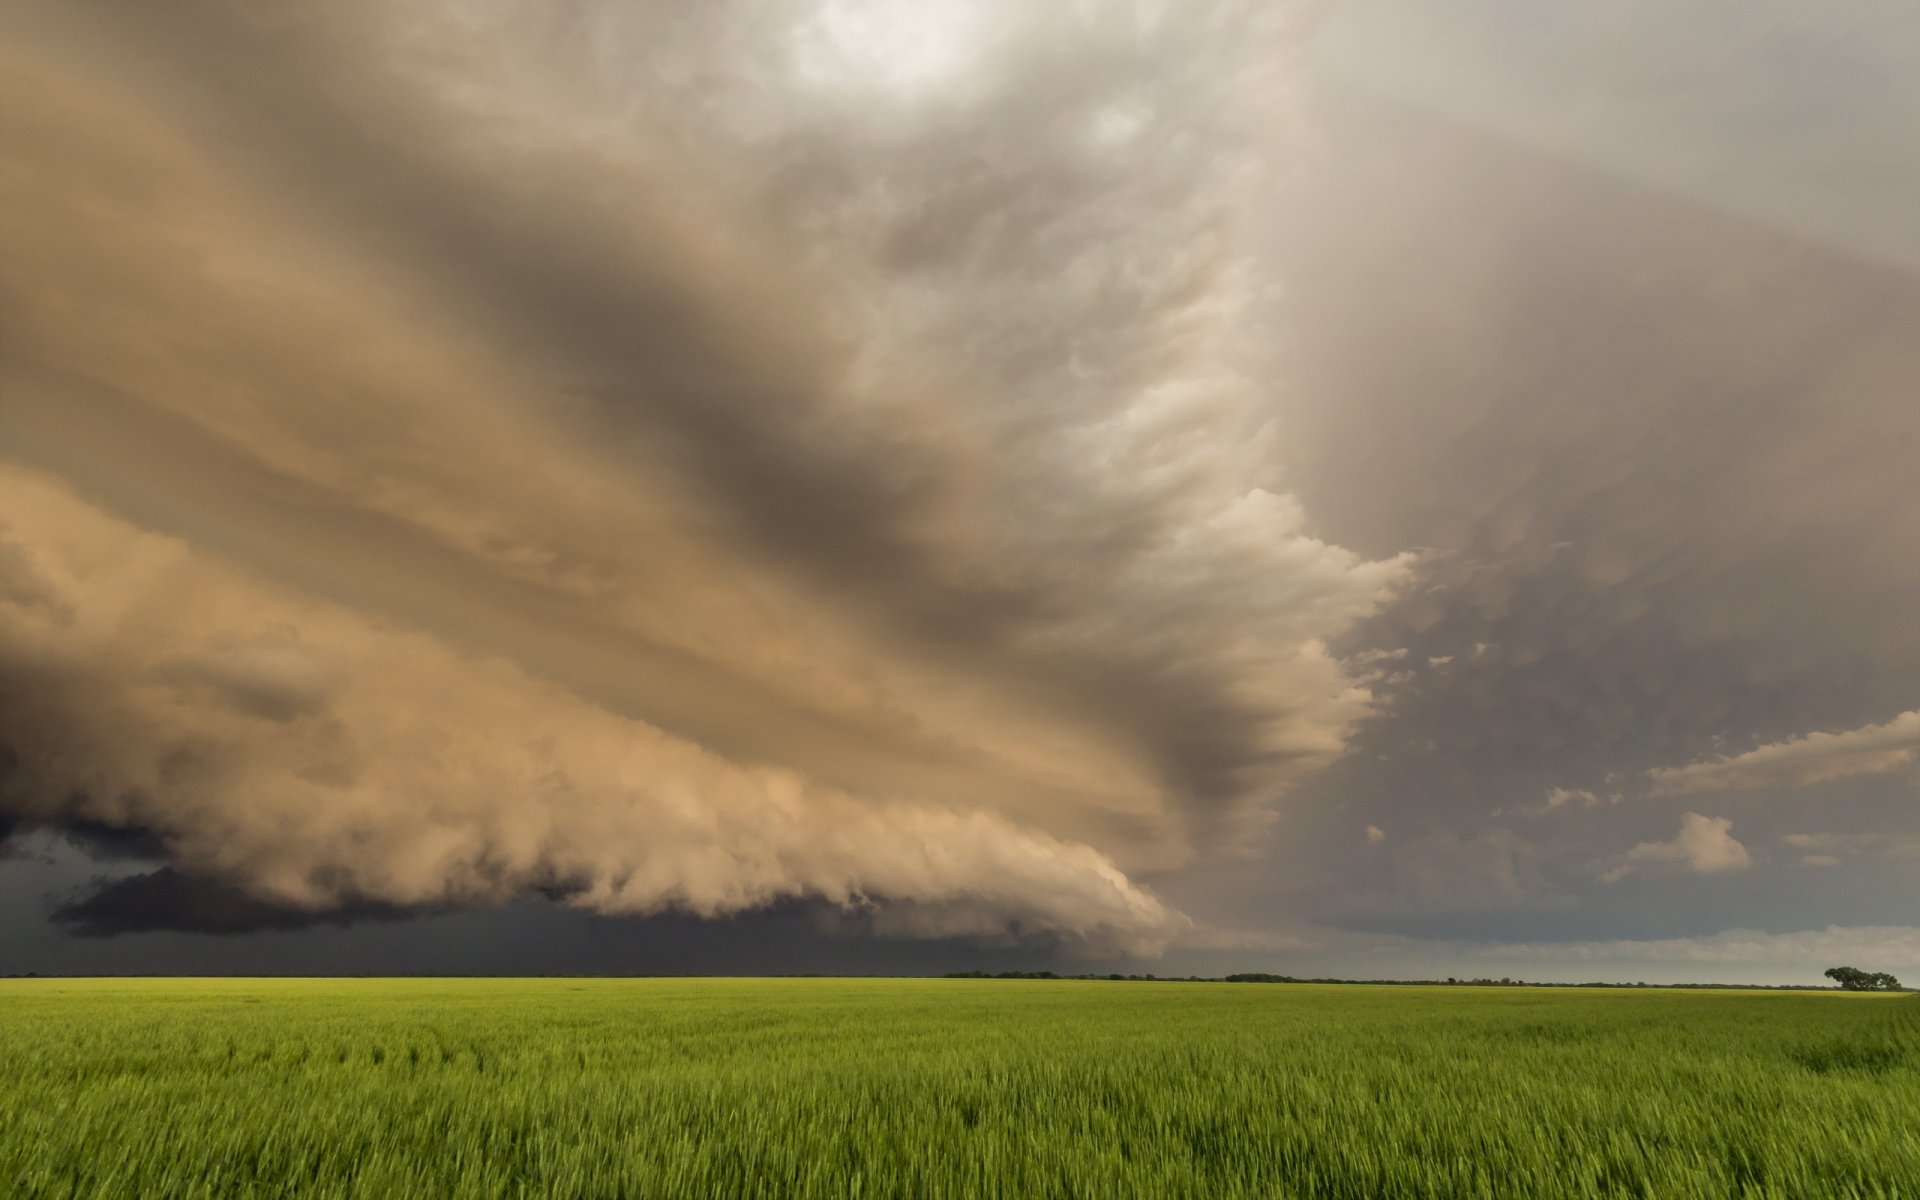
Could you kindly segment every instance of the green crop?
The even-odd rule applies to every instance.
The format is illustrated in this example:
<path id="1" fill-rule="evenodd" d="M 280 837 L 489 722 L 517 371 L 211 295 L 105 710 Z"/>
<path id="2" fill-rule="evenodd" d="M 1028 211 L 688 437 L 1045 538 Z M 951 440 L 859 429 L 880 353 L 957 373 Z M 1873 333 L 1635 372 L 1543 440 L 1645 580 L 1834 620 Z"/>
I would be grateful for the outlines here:
<path id="1" fill-rule="evenodd" d="M 1813 994 L 942 980 L 554 980 L 0 980 L 0 1192 L 13 1197 L 336 1196 L 376 1197 L 1132 1197 L 1920 1197 L 1920 999 Z"/>

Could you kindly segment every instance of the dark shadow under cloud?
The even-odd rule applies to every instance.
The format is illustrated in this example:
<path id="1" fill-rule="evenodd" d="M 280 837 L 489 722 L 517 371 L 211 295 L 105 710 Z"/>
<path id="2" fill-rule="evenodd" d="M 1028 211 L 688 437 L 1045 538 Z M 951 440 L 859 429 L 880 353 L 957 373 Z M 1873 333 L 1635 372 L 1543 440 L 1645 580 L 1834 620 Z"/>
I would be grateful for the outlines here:
<path id="1" fill-rule="evenodd" d="M 344 927 L 369 922 L 396 922 L 422 915 L 422 911 L 375 902 L 349 900 L 323 910 L 307 910 L 272 904 L 229 884 L 184 873 L 170 866 L 153 871 L 114 879 L 97 880 L 92 892 L 56 903 L 49 918 L 76 937 L 106 938 L 129 934 L 166 932 L 234 936 L 271 932 L 288 932 L 324 926 Z"/>

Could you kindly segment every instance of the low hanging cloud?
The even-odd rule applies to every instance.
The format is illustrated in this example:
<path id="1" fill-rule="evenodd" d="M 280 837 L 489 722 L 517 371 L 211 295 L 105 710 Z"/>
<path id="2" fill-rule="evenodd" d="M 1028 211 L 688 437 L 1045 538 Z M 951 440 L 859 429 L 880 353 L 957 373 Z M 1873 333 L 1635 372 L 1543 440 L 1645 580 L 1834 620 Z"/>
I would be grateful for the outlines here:
<path id="1" fill-rule="evenodd" d="M 1152 948 L 1185 924 L 1090 846 L 1061 840 L 991 810 L 855 796 L 784 768 L 736 764 L 650 725 L 606 710 L 501 658 L 453 649 L 435 636 L 259 582 L 71 498 L 57 482 L 0 468 L 0 492 L 10 512 L 32 512 L 49 537 L 33 549 L 42 582 L 71 598 L 72 620 L 9 611 L 0 622 L 0 654 L 10 666 L 0 716 L 14 750 L 3 790 L 9 812 L 30 822 L 147 830 L 186 871 L 233 887 L 135 886 L 138 897 L 190 897 L 197 912 L 234 887 L 261 903 L 314 912 L 496 904 L 537 889 L 601 913 L 642 913 L 671 908 L 714 916 L 801 894 L 859 907 L 876 897 L 923 908 L 928 931 L 987 933 L 1016 916 L 1035 932 Z M 105 927 L 124 884 L 64 912 L 91 932 Z"/>
<path id="2" fill-rule="evenodd" d="M 203 907 L 222 894 L 311 915 L 494 905 L 537 891 L 598 912 L 724 914 L 800 897 L 870 914 L 887 933 L 1030 935 L 1151 954 L 1192 928 L 1141 879 L 1256 844 L 1280 793 L 1337 757 L 1374 702 L 1365 677 L 1326 648 L 1403 588 L 1413 556 L 1364 557 L 1323 540 L 1276 479 L 1249 228 L 1268 177 L 1283 13 L 979 10 L 960 50 L 901 54 L 885 5 L 506 5 L 401 11 L 370 3 L 271 12 L 210 0 L 155 11 L 21 4 L 0 15 L 0 254 L 0 391 L 0 815 L 27 825 L 113 827 L 154 839 L 170 864 L 65 911 L 88 932 L 109 932 L 123 895 Z"/>
<path id="3" fill-rule="evenodd" d="M 1762 746 L 1743 754 L 1648 772 L 1653 796 L 1671 796 L 1711 792 L 1797 787 L 1866 775 L 1884 774 L 1909 769 L 1920 763 L 1920 711 L 1909 711 L 1883 723 L 1837 733 L 1817 732 Z"/>
<path id="4" fill-rule="evenodd" d="M 1732 835 L 1732 820 L 1689 812 L 1683 815 L 1679 832 L 1670 841 L 1642 842 L 1617 858 L 1599 875 L 1602 883 L 1613 883 L 1635 873 L 1652 868 L 1680 869 L 1697 874 L 1715 874 L 1743 870 L 1753 864 L 1747 848 Z"/>

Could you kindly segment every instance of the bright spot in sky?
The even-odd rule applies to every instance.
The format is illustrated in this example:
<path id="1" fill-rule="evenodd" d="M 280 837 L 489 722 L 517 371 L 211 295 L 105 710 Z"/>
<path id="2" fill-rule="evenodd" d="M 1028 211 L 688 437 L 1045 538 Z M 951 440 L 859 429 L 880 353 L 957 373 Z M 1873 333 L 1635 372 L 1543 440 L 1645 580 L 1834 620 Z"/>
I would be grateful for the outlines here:
<path id="1" fill-rule="evenodd" d="M 831 0 L 801 32 L 798 49 L 801 74 L 819 85 L 879 89 L 899 95 L 924 95 L 944 90 L 960 80 L 979 56 L 987 33 L 986 5 L 976 0 Z"/>
<path id="2" fill-rule="evenodd" d="M 1133 141 L 1147 123 L 1147 115 L 1139 109 L 1124 107 L 1110 107 L 1100 110 L 1094 117 L 1091 128 L 1092 139 L 1098 144 L 1107 147 L 1123 146 Z"/>

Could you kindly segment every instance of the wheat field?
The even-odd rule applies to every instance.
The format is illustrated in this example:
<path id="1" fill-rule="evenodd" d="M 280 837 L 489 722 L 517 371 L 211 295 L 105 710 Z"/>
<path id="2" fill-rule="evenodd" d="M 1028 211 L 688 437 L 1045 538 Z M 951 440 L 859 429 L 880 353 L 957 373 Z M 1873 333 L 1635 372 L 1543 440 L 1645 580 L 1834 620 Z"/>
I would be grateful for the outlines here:
<path id="1" fill-rule="evenodd" d="M 1822 994 L 892 979 L 636 980 L 24 980 L 0 980 L 0 1186 L 11 1197 L 313 1196 L 318 1197 L 1131 1197 L 1915 1197 L 1920 1187 L 1920 999 Z"/>

